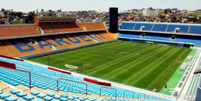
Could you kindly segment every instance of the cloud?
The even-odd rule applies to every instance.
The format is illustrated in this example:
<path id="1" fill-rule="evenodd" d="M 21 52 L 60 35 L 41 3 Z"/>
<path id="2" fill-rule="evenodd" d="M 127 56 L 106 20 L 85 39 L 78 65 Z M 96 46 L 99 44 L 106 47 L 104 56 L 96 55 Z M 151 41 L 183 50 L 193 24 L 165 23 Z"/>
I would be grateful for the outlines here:
<path id="1" fill-rule="evenodd" d="M 195 0 L 190 0 L 191 3 L 195 2 Z"/>

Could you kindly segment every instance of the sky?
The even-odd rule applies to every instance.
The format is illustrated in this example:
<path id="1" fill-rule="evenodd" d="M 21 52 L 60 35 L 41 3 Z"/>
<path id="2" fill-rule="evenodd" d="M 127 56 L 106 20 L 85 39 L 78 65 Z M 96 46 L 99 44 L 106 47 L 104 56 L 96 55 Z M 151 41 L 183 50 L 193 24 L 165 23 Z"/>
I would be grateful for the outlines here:
<path id="1" fill-rule="evenodd" d="M 47 10 L 51 10 L 50 9 L 55 11 L 59 9 L 62 9 L 62 11 L 71 11 L 90 10 L 94 10 L 102 12 L 103 11 L 109 11 L 109 7 L 118 7 L 120 13 L 121 12 L 122 12 L 129 9 L 136 9 L 153 7 L 154 8 L 164 8 L 162 9 L 169 8 L 176 8 L 181 9 L 194 10 L 201 9 L 200 3 L 201 5 L 201 0 L 0 0 L 0 7 L 3 8 L 8 9 L 12 9 L 15 11 L 21 11 L 26 13 L 30 11 L 36 11 L 37 8 L 40 12 L 41 9 Z"/>

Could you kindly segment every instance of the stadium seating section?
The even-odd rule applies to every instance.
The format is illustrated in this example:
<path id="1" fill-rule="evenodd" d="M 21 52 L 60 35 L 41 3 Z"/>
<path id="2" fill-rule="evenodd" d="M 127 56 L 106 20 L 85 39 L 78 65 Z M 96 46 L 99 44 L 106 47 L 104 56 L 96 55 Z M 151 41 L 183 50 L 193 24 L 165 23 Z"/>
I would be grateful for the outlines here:
<path id="1" fill-rule="evenodd" d="M 170 39 L 171 35 L 161 35 L 157 34 L 159 35 L 153 34 L 146 34 L 146 36 L 141 39 L 157 40 L 166 41 L 172 41 Z"/>
<path id="2" fill-rule="evenodd" d="M 104 25 L 101 23 L 91 23 L 92 26 L 96 29 L 106 29 Z"/>
<path id="3" fill-rule="evenodd" d="M 51 26 L 50 25 L 46 25 L 44 26 L 40 26 L 40 27 L 44 32 L 45 33 L 56 33 L 55 29 Z"/>
<path id="4" fill-rule="evenodd" d="M 117 38 L 117 34 L 115 37 L 115 34 L 109 33 L 106 31 L 99 31 L 99 32 L 81 33 L 74 34 L 58 35 L 41 37 L 29 38 L 20 39 L 12 40 L 8 40 L 2 41 L 2 44 L 0 44 L 0 48 L 2 49 L 2 51 L 0 50 L 0 54 L 2 54 L 10 56 L 19 56 L 17 57 L 23 56 L 35 54 L 52 51 L 57 50 L 64 49 L 72 47 L 90 44 L 112 40 L 114 40 Z"/>
<path id="5" fill-rule="evenodd" d="M 38 26 L 34 25 L 26 25 L 10 26 L 4 26 L 0 27 L 0 38 L 3 37 L 10 37 L 15 36 L 28 35 L 41 34 L 41 30 L 43 30 L 44 34 L 50 33 L 54 33 L 69 32 L 77 31 L 90 30 L 95 30 L 106 29 L 104 25 L 102 24 L 104 23 L 91 23 L 81 24 L 72 23 L 68 24 L 59 24 L 43 25 Z"/>
<path id="6" fill-rule="evenodd" d="M 177 33 L 188 33 L 197 34 L 201 34 L 201 25 L 197 24 L 191 24 L 193 25 L 187 24 L 181 24 L 165 23 L 155 23 L 139 22 L 122 22 L 122 24 L 121 29 L 134 30 L 141 30 L 139 29 L 143 26 L 145 27 L 144 30 L 145 31 L 151 31 L 166 32 L 174 32 L 176 28 L 180 28 L 180 31 Z"/>
<path id="7" fill-rule="evenodd" d="M 201 34 L 201 26 L 197 26 L 193 25 L 190 27 L 190 29 L 189 33 L 200 34 Z"/>
<path id="8" fill-rule="evenodd" d="M 140 30 L 140 29 L 143 25 L 145 27 L 144 30 L 149 31 L 151 31 L 153 24 L 151 23 L 137 23 L 134 28 L 134 30 Z"/>
<path id="9" fill-rule="evenodd" d="M 165 24 L 154 24 L 154 26 L 152 30 L 153 31 L 158 31 L 165 32 L 167 27 L 167 25 Z"/>
<path id="10" fill-rule="evenodd" d="M 189 78 L 191 79 L 190 84 L 189 84 L 185 95 L 184 100 L 189 101 L 191 101 L 195 99 L 197 92 L 197 87 L 200 87 L 201 86 L 200 81 L 201 83 L 200 78 L 201 74 L 199 73 L 200 74 L 195 74 L 191 77 L 193 78 Z M 199 58 L 198 65 L 196 69 L 194 70 L 200 70 L 201 68 L 201 58 Z"/>
<path id="11" fill-rule="evenodd" d="M 40 33 L 36 30 L 36 26 L 11 26 L 10 28 L 15 34 L 15 35 L 19 36 L 20 35 L 29 35 L 34 34 L 38 34 Z"/>
<path id="12" fill-rule="evenodd" d="M 74 31 L 66 25 L 55 25 L 53 26 L 52 26 L 55 30 L 57 32 L 69 32 Z"/>
<path id="13" fill-rule="evenodd" d="M 166 100 L 160 97 L 154 95 L 142 93 L 137 91 L 130 90 L 113 86 L 104 87 L 100 90 L 101 85 L 88 82 L 85 81 L 84 78 L 73 75 L 68 74 L 64 74 L 59 72 L 49 70 L 48 68 L 18 60 L 10 59 L 4 57 L 0 57 L 0 61 L 8 62 L 10 63 L 14 63 L 16 68 L 17 69 L 11 69 L 3 67 L 0 67 L 0 80 L 2 80 L 1 85 L 0 83 L 1 88 L 3 87 L 4 91 L 0 91 L 0 99 L 7 101 L 17 101 L 21 100 L 32 101 L 39 101 L 43 100 L 48 101 L 69 101 L 67 100 L 74 101 L 123 101 L 121 100 L 128 101 L 152 101 L 156 100 L 165 101 L 174 101 L 172 100 Z M 31 76 L 31 86 L 32 90 L 27 89 L 26 87 L 30 88 L 29 73 L 21 70 L 25 70 L 30 72 Z M 98 96 L 94 96 L 100 94 L 100 92 L 102 97 Z M 57 89 L 60 93 L 56 93 Z M 135 100 L 130 100 L 132 99 L 130 98 L 135 98 Z M 10 86 L 1 86 L 3 85 L 8 85 Z M 86 92 L 87 90 L 87 96 L 85 96 Z M 60 78 L 66 78 L 64 79 L 58 79 Z M 124 92 L 124 91 L 128 91 L 129 92 Z M 116 98 L 113 97 L 118 97 Z"/>
<path id="14" fill-rule="evenodd" d="M 122 23 L 121 29 L 125 29 L 132 30 L 135 24 L 136 23 L 129 23 L 126 22 Z"/>
<path id="15" fill-rule="evenodd" d="M 89 23 L 85 23 L 87 24 L 78 24 L 80 27 L 86 30 L 95 30 L 95 28 Z"/>
<path id="16" fill-rule="evenodd" d="M 6 37 L 15 36 L 13 32 L 11 31 L 9 27 L 0 27 L 0 37 Z"/>

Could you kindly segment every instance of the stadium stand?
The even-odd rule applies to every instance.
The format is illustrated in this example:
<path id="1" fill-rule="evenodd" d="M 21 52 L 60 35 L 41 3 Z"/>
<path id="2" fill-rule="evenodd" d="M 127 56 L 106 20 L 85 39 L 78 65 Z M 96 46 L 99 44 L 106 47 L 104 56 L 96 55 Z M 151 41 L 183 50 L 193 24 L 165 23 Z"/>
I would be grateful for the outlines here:
<path id="1" fill-rule="evenodd" d="M 121 29 L 125 29 L 132 30 L 135 24 L 136 23 L 123 22 L 121 28 Z"/>
<path id="2" fill-rule="evenodd" d="M 135 93 L 125 93 L 125 95 L 124 96 L 124 92 L 126 89 L 113 86 L 111 87 L 103 87 L 99 92 L 101 85 L 96 84 L 83 81 L 84 79 L 80 77 L 76 77 L 76 76 L 72 78 L 71 76 L 65 76 L 65 78 L 68 78 L 68 80 L 62 79 L 59 80 L 59 78 L 64 78 L 63 74 L 58 75 L 58 72 L 56 73 L 57 75 L 52 75 L 53 70 L 45 73 L 41 71 L 46 70 L 48 69 L 46 68 L 28 63 L 23 61 L 14 60 L 2 57 L 0 57 L 0 60 L 3 61 L 15 63 L 17 68 L 23 70 L 28 70 L 31 74 L 31 87 L 37 88 L 38 91 L 29 91 L 29 93 L 26 93 L 27 90 L 24 92 L 18 89 L 15 89 L 7 88 L 9 91 L 7 96 L 3 96 L 6 94 L 3 94 L 1 99 L 7 98 L 10 95 L 20 99 L 29 100 L 37 98 L 38 99 L 48 101 L 52 99 L 58 99 L 63 101 L 62 98 L 64 99 L 65 98 L 69 100 L 74 100 L 76 101 L 76 99 L 83 100 L 83 97 L 79 96 L 74 96 L 76 95 L 70 96 L 68 95 L 69 93 L 82 95 L 83 96 L 86 92 L 84 91 L 88 91 L 87 95 L 97 94 L 95 95 L 97 95 L 101 93 L 101 97 L 102 96 L 108 97 L 106 96 L 115 97 L 119 97 L 117 98 L 103 98 L 103 99 L 98 97 L 92 98 L 84 97 L 85 101 L 86 101 L 87 98 L 89 101 L 93 101 L 99 99 L 101 99 L 97 101 L 108 100 L 123 100 L 123 96 L 126 98 L 134 98 L 143 101 L 150 100 L 171 101 L 173 100 L 166 100 L 162 98 L 157 96 L 144 94 L 137 91 L 127 90 Z M 2 83 L 7 83 L 12 85 L 17 88 L 21 85 L 28 87 L 30 87 L 29 80 L 29 74 L 25 72 L 23 72 L 19 70 L 12 69 L 0 67 L 0 79 L 5 82 Z M 58 95 L 54 93 L 42 92 L 39 91 L 50 89 L 47 91 L 57 91 L 57 85 L 59 88 L 58 90 L 64 92 L 68 92 L 68 94 L 66 94 Z M 115 91 L 107 88 L 111 88 L 116 89 L 117 92 L 113 92 Z M 33 70 L 29 70 L 31 69 L 26 67 L 31 65 L 32 69 Z M 86 86 L 82 84 L 87 84 L 87 89 L 84 87 Z M 75 81 L 80 81 L 78 82 Z"/>
<path id="3" fill-rule="evenodd" d="M 39 32 L 37 32 L 36 27 L 35 25 L 31 26 L 12 26 L 10 27 L 13 32 L 14 32 L 16 36 L 23 35 L 28 35 L 39 34 Z"/>
<path id="4" fill-rule="evenodd" d="M 96 29 L 106 29 L 103 23 L 91 23 L 92 26 Z"/>
<path id="5" fill-rule="evenodd" d="M 74 31 L 83 31 L 83 29 L 79 27 L 76 23 L 70 23 L 72 24 L 68 24 L 68 28 L 69 27 Z"/>
<path id="6" fill-rule="evenodd" d="M 130 30 L 134 29 L 132 30 L 141 30 L 139 29 L 143 26 L 146 27 L 142 30 L 145 31 L 151 31 L 166 32 L 170 32 L 174 33 L 174 32 L 176 28 L 180 28 L 179 32 L 176 33 L 187 33 L 191 34 L 189 33 L 196 34 L 201 34 L 201 26 L 198 24 L 190 24 L 192 25 L 187 24 L 183 24 L 167 23 L 156 23 L 140 22 L 124 22 L 126 21 L 122 22 L 121 28 L 120 31 L 124 29 Z"/>
<path id="7" fill-rule="evenodd" d="M 0 37 L 6 37 L 15 36 L 13 32 L 11 31 L 9 27 L 0 27 Z"/>
<path id="8" fill-rule="evenodd" d="M 38 26 L 43 29 L 42 30 L 46 33 L 55 33 L 56 32 L 54 28 L 52 26 L 48 25 L 42 25 L 44 26 Z"/>
<path id="9" fill-rule="evenodd" d="M 119 38 L 137 38 L 141 39 L 141 35 L 140 37 L 141 33 L 136 33 L 126 32 L 122 32 L 120 33 L 119 34 Z"/>
<path id="10" fill-rule="evenodd" d="M 71 32 L 72 30 L 65 24 L 63 25 L 52 25 L 53 29 L 54 28 L 56 32 Z"/>
<path id="11" fill-rule="evenodd" d="M 153 23 L 136 23 L 136 27 L 135 25 L 134 30 L 141 30 L 139 29 L 143 26 L 145 26 L 144 30 L 149 31 L 153 30 L 152 29 Z"/>
<path id="12" fill-rule="evenodd" d="M 2 54 L 8 56 L 14 57 L 15 56 L 6 46 L 1 43 L 0 44 L 0 54 Z"/>
<path id="13" fill-rule="evenodd" d="M 173 41 L 178 42 L 191 43 L 195 43 L 196 46 L 200 46 L 201 42 L 199 36 L 197 39 L 196 37 L 184 36 L 177 35 L 175 40 Z"/>
<path id="14" fill-rule="evenodd" d="M 141 39 L 157 40 L 166 41 L 171 41 L 170 37 L 172 37 L 170 35 L 166 35 L 156 34 L 158 35 L 154 34 L 146 34 L 146 36 Z"/>
<path id="15" fill-rule="evenodd" d="M 43 52 L 45 51 L 43 51 L 36 45 L 34 45 L 30 43 L 26 40 L 25 39 L 21 39 L 19 40 L 6 41 L 2 41 L 6 46 L 9 50 L 10 50 L 17 56 L 24 56 L 33 54 L 37 54 Z"/>
<path id="16" fill-rule="evenodd" d="M 87 23 L 83 24 L 79 24 L 77 25 L 81 27 L 79 28 L 83 28 L 85 30 L 95 30 L 95 29 L 90 23 Z"/>
<path id="17" fill-rule="evenodd" d="M 73 47 L 78 46 L 90 44 L 112 40 L 114 40 L 117 38 L 116 34 L 105 32 L 107 31 L 102 31 L 98 32 L 82 33 L 71 34 L 57 35 L 38 37 L 27 38 L 21 39 L 11 40 L 2 41 L 3 44 L 0 46 L 7 47 L 1 50 L 5 50 L 5 52 L 3 51 L 1 52 L 0 50 L 0 53 L 11 56 L 19 56 L 17 57 L 29 55 L 42 53 L 44 52 L 48 52 L 56 50 L 64 49 Z M 3 52 L 5 53 L 2 53 Z"/>
<path id="18" fill-rule="evenodd" d="M 201 34 L 201 26 L 197 25 L 198 26 L 194 25 L 191 25 L 189 33 L 200 34 Z"/>
<path id="19" fill-rule="evenodd" d="M 191 79 L 190 84 L 189 83 L 188 88 L 185 95 L 184 100 L 191 101 L 195 100 L 195 99 L 197 92 L 197 87 L 200 87 L 201 85 L 200 84 L 200 80 L 201 74 L 200 73 L 198 74 L 194 74 Z M 198 65 L 196 69 L 194 70 L 197 70 L 201 69 L 201 58 L 199 58 Z"/>
<path id="20" fill-rule="evenodd" d="M 167 31 L 168 32 L 174 32 L 176 28 L 180 28 L 179 34 L 180 33 L 187 33 L 188 31 L 189 25 L 169 25 Z"/>
<path id="21" fill-rule="evenodd" d="M 165 32 L 167 28 L 168 25 L 164 24 L 160 24 L 156 23 L 158 24 L 154 24 L 154 26 L 152 30 L 153 31 L 158 31 Z"/>

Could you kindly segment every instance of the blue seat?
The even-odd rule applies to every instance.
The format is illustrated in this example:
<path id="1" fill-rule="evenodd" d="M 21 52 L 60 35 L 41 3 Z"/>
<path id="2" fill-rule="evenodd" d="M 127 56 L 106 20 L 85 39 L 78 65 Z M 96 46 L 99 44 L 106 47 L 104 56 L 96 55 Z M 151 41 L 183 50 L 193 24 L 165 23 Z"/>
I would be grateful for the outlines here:
<path id="1" fill-rule="evenodd" d="M 15 101 L 19 100 L 15 97 L 11 96 L 4 99 L 6 101 Z"/>
<path id="2" fill-rule="evenodd" d="M 78 99 L 80 97 L 76 96 L 71 96 L 75 99 Z"/>
<path id="3" fill-rule="evenodd" d="M 61 97 L 58 95 L 54 95 L 53 98 L 55 99 L 59 99 Z"/>
<path id="4" fill-rule="evenodd" d="M 95 101 L 103 101 L 101 100 L 103 99 L 99 98 Z"/>
<path id="5" fill-rule="evenodd" d="M 3 99 L 9 97 L 10 95 L 6 93 L 2 93 L 1 95 L 0 93 L 0 99 Z"/>
<path id="6" fill-rule="evenodd" d="M 53 99 L 50 101 L 61 101 L 58 99 Z"/>
<path id="7" fill-rule="evenodd" d="M 35 91 L 31 91 L 31 94 L 34 95 L 34 96 L 39 94 L 39 92 Z"/>
<path id="8" fill-rule="evenodd" d="M 72 101 L 81 101 L 79 99 L 75 99 Z"/>
<path id="9" fill-rule="evenodd" d="M 51 97 L 55 95 L 54 93 L 49 93 L 51 92 L 47 93 L 46 95 Z"/>
<path id="10" fill-rule="evenodd" d="M 34 97 L 30 95 L 25 95 L 27 96 L 23 96 L 23 99 L 28 101 L 32 99 L 34 99 Z"/>
<path id="11" fill-rule="evenodd" d="M 68 96 L 69 95 L 63 94 L 62 93 L 61 97 L 67 98 Z"/>
<path id="12" fill-rule="evenodd" d="M 15 94 L 21 92 L 17 89 L 13 89 L 9 91 L 13 94 Z"/>
<path id="13" fill-rule="evenodd" d="M 58 100 L 63 101 L 68 101 L 68 99 L 63 97 L 62 97 Z"/>
<path id="14" fill-rule="evenodd" d="M 33 99 L 30 100 L 32 101 L 43 101 L 41 99 L 35 98 Z"/>
<path id="15" fill-rule="evenodd" d="M 95 98 L 89 98 L 90 101 L 95 101 L 97 99 Z"/>
<path id="16" fill-rule="evenodd" d="M 79 98 L 80 101 L 83 101 L 86 100 L 82 97 Z"/>
<path id="17" fill-rule="evenodd" d="M 28 95 L 27 94 L 23 92 L 20 92 L 15 94 L 19 97 L 21 97 Z"/>
<path id="18" fill-rule="evenodd" d="M 46 96 L 47 95 L 45 95 L 41 93 L 36 95 L 38 98 L 42 98 Z"/>
<path id="19" fill-rule="evenodd" d="M 43 100 L 47 101 L 51 101 L 53 98 L 49 96 L 45 96 L 44 98 L 43 96 Z"/>
<path id="20" fill-rule="evenodd" d="M 68 97 L 69 100 L 73 100 L 75 98 L 71 97 Z"/>

